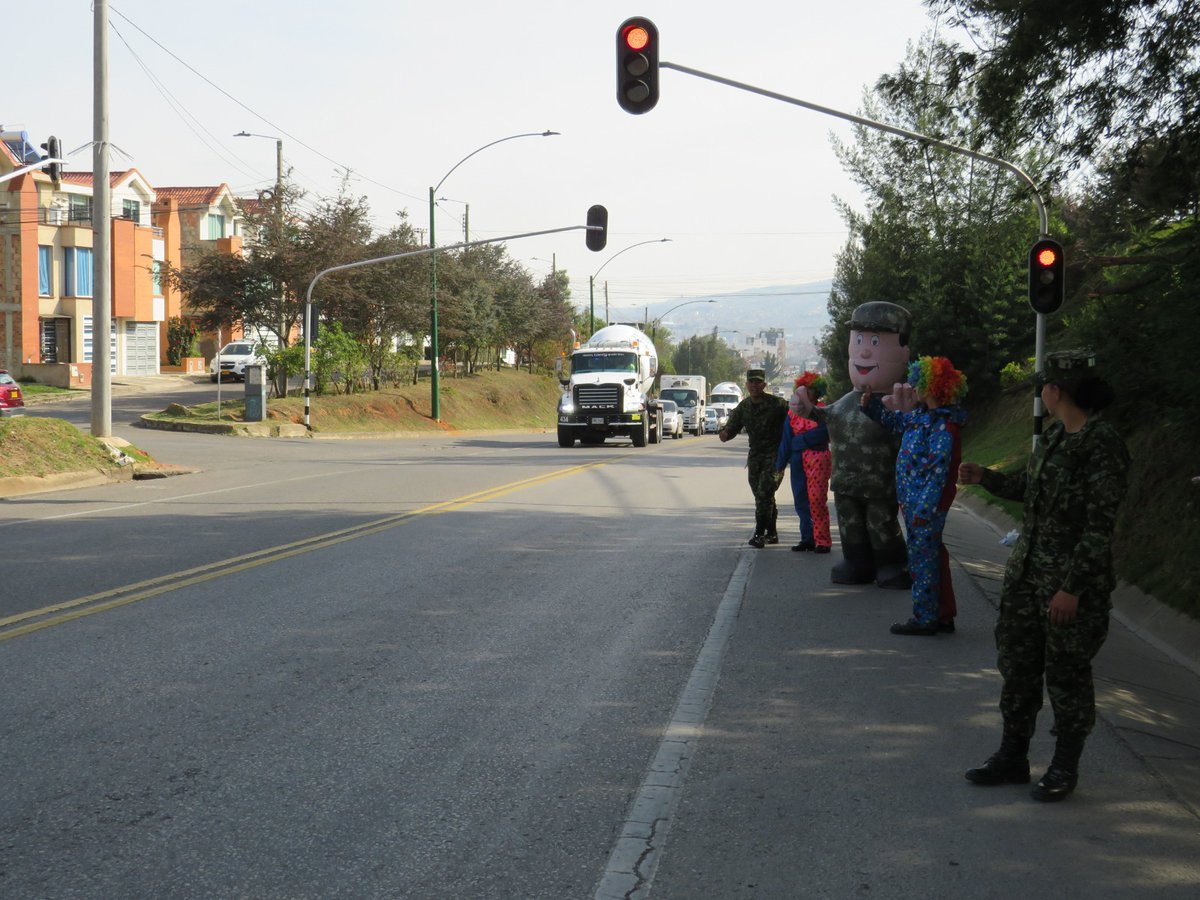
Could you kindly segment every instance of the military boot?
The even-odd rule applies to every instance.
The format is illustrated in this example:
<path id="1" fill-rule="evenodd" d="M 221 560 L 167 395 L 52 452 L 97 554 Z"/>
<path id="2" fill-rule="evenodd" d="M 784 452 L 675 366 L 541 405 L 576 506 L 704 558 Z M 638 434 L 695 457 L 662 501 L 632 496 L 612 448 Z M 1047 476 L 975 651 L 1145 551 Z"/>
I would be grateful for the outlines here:
<path id="1" fill-rule="evenodd" d="M 762 549 L 765 545 L 765 531 L 766 531 L 764 519 L 761 515 L 756 514 L 756 527 L 754 533 L 748 542 L 749 546 L 755 547 L 757 549 Z"/>
<path id="2" fill-rule="evenodd" d="M 1073 792 L 1078 782 L 1078 763 L 1082 752 L 1084 741 L 1079 738 L 1068 738 L 1060 736 L 1057 740 L 1055 752 L 1048 770 L 1030 792 L 1034 799 L 1045 802 L 1051 802 L 1063 800 Z"/>
<path id="3" fill-rule="evenodd" d="M 766 524 L 765 544 L 777 545 L 779 542 L 779 537 L 777 531 L 777 517 L 778 515 L 777 510 L 770 514 L 769 518 Z"/>
<path id="4" fill-rule="evenodd" d="M 966 779 L 975 784 L 986 786 L 1005 784 L 1027 784 L 1031 779 L 1028 753 L 1030 737 L 1018 735 L 1006 728 L 1003 733 L 1000 748 L 980 767 L 969 769 L 965 774 Z"/>

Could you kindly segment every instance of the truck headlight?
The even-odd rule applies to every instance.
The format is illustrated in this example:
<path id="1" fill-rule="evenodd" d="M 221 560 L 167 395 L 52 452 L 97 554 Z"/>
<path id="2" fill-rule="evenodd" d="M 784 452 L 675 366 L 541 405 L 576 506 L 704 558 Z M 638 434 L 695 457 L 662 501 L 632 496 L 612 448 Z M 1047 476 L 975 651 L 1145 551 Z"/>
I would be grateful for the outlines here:
<path id="1" fill-rule="evenodd" d="M 573 401 L 570 397 L 565 396 L 560 400 L 559 407 L 559 413 L 570 414 L 575 413 L 575 407 Z"/>

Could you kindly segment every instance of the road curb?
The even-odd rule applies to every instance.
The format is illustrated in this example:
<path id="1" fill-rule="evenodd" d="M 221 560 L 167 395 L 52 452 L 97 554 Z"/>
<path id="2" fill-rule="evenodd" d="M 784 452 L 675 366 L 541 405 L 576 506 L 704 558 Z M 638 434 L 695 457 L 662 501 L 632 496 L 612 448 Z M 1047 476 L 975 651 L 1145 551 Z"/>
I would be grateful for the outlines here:
<path id="1" fill-rule="evenodd" d="M 139 418 L 142 426 L 150 429 L 183 432 L 218 434 L 232 436 L 259 437 L 308 437 L 309 433 L 304 425 L 290 422 L 228 423 L 195 423 L 172 420 L 168 421 L 156 419 L 144 415 Z"/>

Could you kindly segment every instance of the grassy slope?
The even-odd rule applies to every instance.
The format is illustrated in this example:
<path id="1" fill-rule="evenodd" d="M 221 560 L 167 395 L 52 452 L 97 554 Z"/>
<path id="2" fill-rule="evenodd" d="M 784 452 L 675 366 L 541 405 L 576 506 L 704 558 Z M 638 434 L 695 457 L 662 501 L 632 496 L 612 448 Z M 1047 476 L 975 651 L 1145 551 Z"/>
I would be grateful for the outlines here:
<path id="1" fill-rule="evenodd" d="M 1191 561 L 1200 559 L 1200 486 L 1190 483 L 1191 476 L 1197 474 L 1193 448 L 1156 429 L 1129 432 L 1124 435 L 1132 456 L 1128 493 L 1120 511 L 1114 542 L 1114 556 L 1120 578 L 1194 618 L 1200 619 L 1200 582 Z M 1032 428 L 1032 394 L 1027 390 L 1005 397 L 982 410 L 974 410 L 964 434 L 964 459 L 1007 470 L 1022 468 L 1030 455 Z M 997 500 L 978 488 L 967 488 L 973 494 L 1001 506 L 1019 520 L 1021 515 L 1020 505 Z"/>
<path id="2" fill-rule="evenodd" d="M 431 390 L 428 382 L 360 394 L 313 396 L 311 404 L 313 430 L 324 433 L 390 432 L 423 432 L 510 429 L 553 429 L 556 425 L 556 406 L 561 390 L 555 379 L 508 370 L 458 378 L 443 378 L 440 383 L 440 425 L 431 419 Z M 299 394 L 268 401 L 268 419 L 303 423 L 303 395 Z M 155 418 L 187 420 L 192 422 L 217 421 L 216 402 L 155 414 Z M 222 403 L 221 421 L 244 421 L 244 403 L 240 400 Z"/>

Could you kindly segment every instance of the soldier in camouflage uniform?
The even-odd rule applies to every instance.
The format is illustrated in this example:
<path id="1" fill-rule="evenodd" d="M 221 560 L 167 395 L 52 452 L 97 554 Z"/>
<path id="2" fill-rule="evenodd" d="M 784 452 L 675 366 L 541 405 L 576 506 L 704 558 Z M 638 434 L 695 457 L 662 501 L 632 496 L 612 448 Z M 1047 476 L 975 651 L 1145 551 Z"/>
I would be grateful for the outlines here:
<path id="1" fill-rule="evenodd" d="M 749 483 L 755 499 L 755 531 L 748 543 L 757 548 L 778 543 L 775 493 L 782 480 L 782 473 L 776 472 L 775 463 L 783 423 L 788 411 L 787 401 L 774 395 L 766 393 L 766 378 L 764 369 L 750 369 L 746 376 L 747 397 L 736 406 L 718 435 L 722 442 L 727 442 L 744 429 L 747 433 L 749 444 L 747 467 Z"/>
<path id="2" fill-rule="evenodd" d="M 849 370 L 853 390 L 828 407 L 814 407 L 802 414 L 828 425 L 832 449 L 832 476 L 831 481 L 843 559 L 831 572 L 831 581 L 840 584 L 862 584 L 874 581 L 881 587 L 908 589 L 912 583 L 906 570 L 907 550 L 897 517 L 898 508 L 895 469 L 901 438 L 859 412 L 862 391 L 890 394 L 895 384 L 905 380 L 909 358 L 908 340 L 912 317 L 904 307 L 885 301 L 873 301 L 857 306 L 850 321 Z"/>
<path id="3" fill-rule="evenodd" d="M 1025 472 L 1009 476 L 968 462 L 960 468 L 960 482 L 980 485 L 997 496 L 1024 501 L 1021 535 L 1006 566 L 995 636 L 1003 685 L 1000 702 L 1004 728 L 1001 748 L 981 766 L 965 773 L 968 780 L 983 785 L 1030 782 L 1028 748 L 1043 701 L 1043 680 L 1054 710 L 1056 749 L 1048 770 L 1032 791 L 1035 800 L 1050 801 L 1065 799 L 1076 787 L 1079 756 L 1096 719 L 1091 662 L 1106 638 L 1115 579 L 1110 546 L 1117 510 L 1125 491 L 1129 454 L 1117 430 L 1094 416 L 1114 399 L 1110 387 L 1094 374 L 1095 356 L 1086 350 L 1047 354 L 1044 371 L 1036 376 L 1044 404 L 1057 420 L 1037 441 Z"/>

